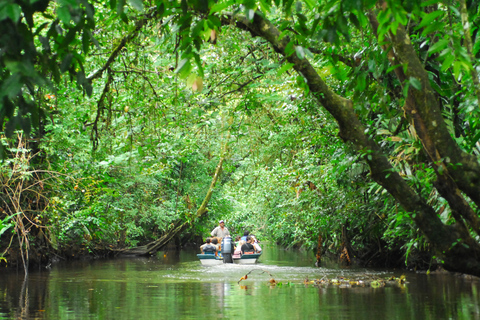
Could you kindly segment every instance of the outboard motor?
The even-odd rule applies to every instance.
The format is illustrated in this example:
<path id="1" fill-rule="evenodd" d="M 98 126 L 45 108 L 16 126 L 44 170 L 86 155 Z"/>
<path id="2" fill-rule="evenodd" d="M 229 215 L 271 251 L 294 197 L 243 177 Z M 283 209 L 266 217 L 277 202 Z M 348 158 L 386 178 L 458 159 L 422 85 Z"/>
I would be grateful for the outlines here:
<path id="1" fill-rule="evenodd" d="M 231 237 L 229 236 L 227 236 L 223 238 L 221 245 L 221 251 L 223 258 L 223 262 L 226 263 L 233 263 L 232 255 L 234 251 L 234 244 Z"/>

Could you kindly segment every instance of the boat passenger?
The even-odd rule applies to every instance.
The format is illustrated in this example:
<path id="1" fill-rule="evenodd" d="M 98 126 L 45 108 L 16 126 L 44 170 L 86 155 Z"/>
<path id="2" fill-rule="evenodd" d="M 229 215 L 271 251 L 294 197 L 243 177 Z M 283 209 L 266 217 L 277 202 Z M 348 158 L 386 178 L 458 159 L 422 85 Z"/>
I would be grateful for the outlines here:
<path id="1" fill-rule="evenodd" d="M 239 242 L 241 239 L 241 237 L 240 236 L 236 236 L 235 239 L 235 247 L 237 247 L 239 243 Z"/>
<path id="2" fill-rule="evenodd" d="M 244 231 L 244 235 L 241 237 L 241 241 L 242 240 L 246 242 L 247 240 L 247 236 L 249 235 L 249 231 Z"/>
<path id="3" fill-rule="evenodd" d="M 211 243 L 211 239 L 209 236 L 206 240 L 206 243 L 201 246 L 200 245 L 201 253 L 204 254 L 213 254 L 216 256 L 218 255 L 218 251 L 217 246 Z"/>
<path id="4" fill-rule="evenodd" d="M 219 241 L 219 238 L 215 237 L 214 236 L 211 240 L 212 245 L 214 245 L 217 249 L 217 256 L 221 256 L 221 238 Z"/>
<path id="5" fill-rule="evenodd" d="M 260 253 L 262 250 L 259 244 L 259 242 L 254 235 L 251 235 L 252 239 L 252 243 L 255 249 L 256 254 L 257 253 Z"/>
<path id="6" fill-rule="evenodd" d="M 230 236 L 230 234 L 228 230 L 225 226 L 225 222 L 224 220 L 220 220 L 219 222 L 219 226 L 212 230 L 211 235 L 212 237 L 216 237 L 223 238 L 227 236 Z"/>
<path id="7" fill-rule="evenodd" d="M 242 245 L 245 244 L 245 241 L 241 240 L 240 239 L 239 243 L 236 248 L 232 256 L 232 258 L 238 259 L 236 258 L 241 258 L 242 251 L 241 250 Z"/>
<path id="8" fill-rule="evenodd" d="M 247 236 L 247 242 L 241 246 L 241 250 L 242 254 L 248 254 L 255 253 L 255 249 L 252 243 L 252 238 L 249 236 Z"/>

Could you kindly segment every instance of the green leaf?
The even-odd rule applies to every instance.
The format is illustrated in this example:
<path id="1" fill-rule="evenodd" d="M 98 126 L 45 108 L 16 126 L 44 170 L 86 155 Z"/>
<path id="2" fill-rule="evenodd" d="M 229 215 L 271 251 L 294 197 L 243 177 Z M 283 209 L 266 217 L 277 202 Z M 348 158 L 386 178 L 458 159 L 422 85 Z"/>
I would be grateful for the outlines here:
<path id="1" fill-rule="evenodd" d="M 196 63 L 199 75 L 202 78 L 204 78 L 204 72 L 202 64 L 202 61 L 199 54 L 195 53 L 194 54 L 195 63 Z"/>
<path id="2" fill-rule="evenodd" d="M 439 31 L 443 33 L 443 30 L 445 30 L 445 22 L 436 20 L 434 21 L 425 27 L 426 28 L 422 31 L 422 35 L 425 36 L 431 33 L 435 33 L 435 32 Z"/>
<path id="3" fill-rule="evenodd" d="M 452 54 L 448 55 L 447 55 L 443 63 L 442 62 L 441 70 L 442 72 L 445 71 L 450 68 L 452 64 L 455 59 L 455 56 Z"/>
<path id="4" fill-rule="evenodd" d="M 337 19 L 336 22 L 337 30 L 342 34 L 343 34 L 347 41 L 351 40 L 350 39 L 350 37 L 348 23 L 347 19 L 342 15 L 344 14 L 339 14 Z"/>
<path id="5" fill-rule="evenodd" d="M 412 77 L 411 76 L 409 80 L 410 82 L 410 83 L 415 89 L 420 90 L 422 89 L 422 85 L 420 81 L 416 78 Z"/>
<path id="6" fill-rule="evenodd" d="M 191 87 L 192 85 L 195 81 L 197 77 L 198 76 L 194 73 L 191 73 L 188 77 L 186 83 L 187 87 Z"/>
<path id="7" fill-rule="evenodd" d="M 144 9 L 143 1 L 141 0 L 128 0 L 129 4 L 137 10 L 139 11 L 143 11 Z"/>
<path id="8" fill-rule="evenodd" d="M 180 61 L 176 70 L 175 71 L 179 76 L 179 77 L 183 79 L 187 77 L 190 73 L 192 67 L 190 62 L 189 59 L 185 58 Z"/>
<path id="9" fill-rule="evenodd" d="M 328 28 L 326 36 L 326 40 L 331 43 L 335 43 L 337 40 L 338 39 L 337 35 L 336 28 L 332 26 L 333 27 Z"/>
<path id="10" fill-rule="evenodd" d="M 287 63 L 283 65 L 277 72 L 277 76 L 279 77 L 285 72 L 293 67 L 295 65 L 292 63 Z"/>
<path id="11" fill-rule="evenodd" d="M 408 18 L 406 14 L 405 15 L 405 11 L 401 10 L 397 10 L 395 13 L 395 20 L 399 23 L 405 26 L 406 26 L 408 22 Z"/>
<path id="12" fill-rule="evenodd" d="M 462 65 L 460 61 L 455 61 L 453 69 L 454 77 L 458 82 L 461 74 L 461 67 Z"/>
<path id="13" fill-rule="evenodd" d="M 424 16 L 420 24 L 416 27 L 417 30 L 424 27 L 428 25 L 437 18 L 443 15 L 445 13 L 442 11 L 435 11 L 433 12 L 428 14 Z"/>
<path id="14" fill-rule="evenodd" d="M 229 0 L 231 1 L 221 2 L 215 3 L 210 10 L 210 14 L 217 12 L 219 12 L 226 8 L 227 8 L 235 4 L 235 0 Z"/>
<path id="15" fill-rule="evenodd" d="M 360 28 L 361 27 L 360 22 L 356 16 L 355 14 L 351 13 L 350 13 L 349 17 L 350 21 L 356 28 Z"/>
<path id="16" fill-rule="evenodd" d="M 356 89 L 359 91 L 363 91 L 365 90 L 367 85 L 366 79 L 366 75 L 367 74 L 363 73 L 357 76 L 357 82 Z"/>
<path id="17" fill-rule="evenodd" d="M 192 29 L 191 34 L 192 37 L 198 37 L 204 30 L 205 24 L 205 20 L 202 19 L 196 23 Z"/>
<path id="18" fill-rule="evenodd" d="M 8 16 L 13 22 L 17 23 L 19 19 L 22 11 L 21 7 L 18 4 L 14 3 L 8 3 L 1 7 L 0 8 L 0 21 L 6 19 Z"/>
<path id="19" fill-rule="evenodd" d="M 295 49 L 293 48 L 294 46 L 294 42 L 293 40 L 291 41 L 286 45 L 285 50 L 285 54 L 288 58 L 292 53 L 293 55 L 293 53 Z"/>
<path id="20" fill-rule="evenodd" d="M 387 74 L 396 69 L 397 68 L 402 66 L 402 64 L 397 64 L 399 65 L 395 65 L 388 68 L 386 72 Z"/>
<path id="21" fill-rule="evenodd" d="M 188 8 L 188 4 L 186 0 L 181 0 L 180 2 L 180 6 L 184 15 L 187 15 Z"/>
<path id="22" fill-rule="evenodd" d="M 302 5 L 303 5 L 301 1 L 297 1 L 295 4 L 295 9 L 297 13 L 300 13 L 302 10 Z"/>
<path id="23" fill-rule="evenodd" d="M 405 98 L 408 97 L 408 91 L 410 84 L 411 83 L 407 82 L 404 87 L 403 90 L 403 94 Z"/>
<path id="24" fill-rule="evenodd" d="M 396 35 L 399 24 L 400 23 L 396 20 L 394 20 L 390 25 L 390 29 L 393 35 Z"/>
<path id="25" fill-rule="evenodd" d="M 7 97 L 11 99 L 15 97 L 19 93 L 22 86 L 21 77 L 21 73 L 17 72 L 5 80 L 2 85 L 1 88 L 2 95 L 6 95 Z"/>
<path id="26" fill-rule="evenodd" d="M 305 53 L 303 47 L 299 46 L 296 46 L 295 49 L 297 56 L 300 59 L 304 59 L 305 57 Z"/>
<path id="27" fill-rule="evenodd" d="M 221 23 L 220 19 L 216 16 L 214 15 L 210 15 L 208 19 L 208 21 L 210 21 L 213 25 L 219 29 L 221 28 Z"/>
<path id="28" fill-rule="evenodd" d="M 66 71 L 67 71 L 71 64 L 73 58 L 73 54 L 72 53 L 68 53 L 63 60 L 60 67 L 61 72 L 64 73 Z"/>
<path id="29" fill-rule="evenodd" d="M 310 10 L 311 10 L 316 7 L 316 2 L 313 0 L 305 0 L 305 2 Z"/>
<path id="30" fill-rule="evenodd" d="M 157 6 L 157 10 L 159 17 L 163 17 L 165 13 L 165 5 L 162 0 L 162 2 Z"/>
<path id="31" fill-rule="evenodd" d="M 251 21 L 253 21 L 254 16 L 255 12 L 255 10 L 251 9 L 247 9 L 247 18 Z"/>
<path id="32" fill-rule="evenodd" d="M 124 13 L 125 0 L 118 0 L 116 4 L 116 9 L 117 13 L 121 18 Z"/>
<path id="33" fill-rule="evenodd" d="M 70 24 L 71 16 L 69 9 L 65 6 L 58 8 L 57 11 L 56 11 L 59 18 L 62 22 L 68 25 Z"/>
<path id="34" fill-rule="evenodd" d="M 117 8 L 117 1 L 115 0 L 109 0 L 109 5 L 111 10 L 116 10 Z"/>

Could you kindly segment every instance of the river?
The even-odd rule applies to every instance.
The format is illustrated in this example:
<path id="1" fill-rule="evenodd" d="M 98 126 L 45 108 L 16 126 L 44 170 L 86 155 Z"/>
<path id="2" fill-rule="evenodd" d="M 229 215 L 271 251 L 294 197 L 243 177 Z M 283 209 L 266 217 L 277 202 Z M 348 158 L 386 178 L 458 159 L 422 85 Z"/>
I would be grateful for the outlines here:
<path id="1" fill-rule="evenodd" d="M 257 265 L 224 265 L 207 267 L 201 266 L 194 251 L 164 252 L 153 258 L 126 258 L 58 263 L 44 269 L 30 272 L 26 280 L 22 272 L 2 271 L 0 278 L 0 319 L 245 319 L 361 319 L 370 320 L 393 319 L 480 319 L 480 280 L 474 278 L 445 274 L 425 274 L 395 270 L 359 268 L 344 268 L 332 263 L 319 268 L 313 267 L 314 260 L 311 253 L 295 250 L 287 250 L 274 245 L 266 245 L 262 256 Z M 407 276 L 405 285 L 395 283 L 380 287 L 349 285 L 314 285 L 311 281 L 324 279 L 384 279 L 403 275 Z M 241 277 L 250 272 L 248 279 L 240 281 Z M 269 282 L 272 278 L 278 283 L 273 285 Z"/>

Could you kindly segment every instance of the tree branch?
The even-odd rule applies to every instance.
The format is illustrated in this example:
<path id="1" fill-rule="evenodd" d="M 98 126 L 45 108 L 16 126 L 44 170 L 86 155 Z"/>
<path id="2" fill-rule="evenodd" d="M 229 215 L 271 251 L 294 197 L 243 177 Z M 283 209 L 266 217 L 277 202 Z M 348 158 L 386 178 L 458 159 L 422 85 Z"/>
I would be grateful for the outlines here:
<path id="1" fill-rule="evenodd" d="M 90 82 L 102 76 L 103 72 L 108 69 L 115 60 L 120 53 L 123 48 L 138 35 L 139 31 L 145 26 L 147 22 L 156 17 L 157 13 L 157 8 L 155 7 L 150 9 L 148 13 L 146 13 L 142 19 L 136 21 L 135 25 L 135 29 L 122 39 L 115 49 L 110 55 L 107 61 L 103 67 L 97 70 L 86 78 Z"/>

